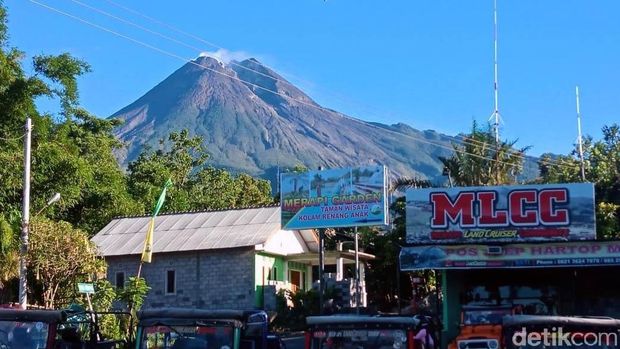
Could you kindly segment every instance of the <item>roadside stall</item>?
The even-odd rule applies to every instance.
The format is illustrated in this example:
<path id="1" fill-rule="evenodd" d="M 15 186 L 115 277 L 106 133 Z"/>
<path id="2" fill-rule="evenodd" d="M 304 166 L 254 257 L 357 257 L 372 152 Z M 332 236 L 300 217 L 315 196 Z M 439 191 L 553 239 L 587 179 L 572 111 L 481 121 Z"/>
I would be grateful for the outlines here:
<path id="1" fill-rule="evenodd" d="M 442 280 L 443 305 L 440 315 L 444 325 L 442 343 L 450 343 L 460 333 L 462 307 L 475 306 L 510 307 L 515 314 L 620 316 L 620 281 L 613 277 L 620 271 L 620 241 L 596 240 L 593 184 L 587 183 L 574 184 L 451 188 L 414 189 L 407 192 L 407 246 L 401 250 L 400 261 L 401 271 L 441 270 Z"/>

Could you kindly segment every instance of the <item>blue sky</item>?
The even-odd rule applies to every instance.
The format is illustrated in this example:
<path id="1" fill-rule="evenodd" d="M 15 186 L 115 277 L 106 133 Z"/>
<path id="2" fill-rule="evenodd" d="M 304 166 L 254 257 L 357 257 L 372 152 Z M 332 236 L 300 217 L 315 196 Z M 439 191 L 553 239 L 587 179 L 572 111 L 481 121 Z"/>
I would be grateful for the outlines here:
<path id="1" fill-rule="evenodd" d="M 403 122 L 419 129 L 433 129 L 449 134 L 468 131 L 474 119 L 485 123 L 493 111 L 493 0 L 403 0 L 385 1 L 359 0 L 181 1 L 113 0 L 241 56 L 256 57 L 296 84 L 322 105 L 365 120 L 389 123 Z M 599 139 L 602 126 L 620 121 L 620 0 L 498 0 L 499 109 L 504 121 L 501 130 L 501 138 L 519 139 L 518 146 L 532 146 L 531 156 L 545 152 L 568 153 L 576 139 L 575 85 L 580 87 L 583 132 Z M 82 104 L 93 113 L 106 117 L 138 98 L 182 65 L 182 61 L 50 11 L 27 0 L 4 0 L 9 12 L 11 43 L 30 55 L 68 52 L 89 62 L 94 70 L 80 81 Z M 202 51 L 215 51 L 219 49 L 119 8 L 104 0 L 78 0 L 84 3 L 181 41 L 187 46 L 174 43 L 88 9 L 71 0 L 35 0 L 182 57 L 193 59 Z M 41 107 L 52 108 L 43 102 Z"/>

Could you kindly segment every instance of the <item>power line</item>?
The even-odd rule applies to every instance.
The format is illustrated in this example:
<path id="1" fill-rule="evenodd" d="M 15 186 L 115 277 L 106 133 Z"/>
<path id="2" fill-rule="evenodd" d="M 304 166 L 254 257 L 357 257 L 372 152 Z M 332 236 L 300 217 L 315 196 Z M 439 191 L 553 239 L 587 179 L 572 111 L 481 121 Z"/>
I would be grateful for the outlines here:
<path id="1" fill-rule="evenodd" d="M 226 48 L 212 42 L 204 39 L 196 35 L 180 29 L 167 23 L 147 15 L 142 12 L 128 7 L 111 0 L 103 0 L 106 2 L 114 6 L 139 16 L 173 31 L 198 41 L 207 45 L 218 49 L 227 50 Z M 286 74 L 302 82 L 306 83 L 310 83 L 310 82 L 299 77 L 295 76 L 291 74 Z M 283 80 L 275 78 L 276 77 L 268 76 L 271 78 L 282 82 L 289 83 L 288 81 Z M 261 64 L 270 69 L 275 71 L 276 70 L 270 67 L 265 64 Z M 250 68 L 246 67 L 244 68 L 255 72 L 259 72 Z"/>
<path id="2" fill-rule="evenodd" d="M 195 50 L 199 53 L 201 53 L 202 49 L 198 47 L 191 45 L 156 31 L 150 29 L 120 17 L 114 15 L 93 6 L 89 5 L 77 0 L 69 0 L 79 5 L 92 10 L 119 21 L 160 37 L 178 44 L 191 49 Z M 267 78 L 293 86 L 290 82 L 278 78 L 243 65 L 239 64 L 235 62 L 230 62 L 229 64 L 236 66 L 242 69 L 248 70 Z M 225 48 L 217 47 L 223 49 Z"/>
<path id="3" fill-rule="evenodd" d="M 114 15 L 95 7 L 86 4 L 77 0 L 70 0 L 70 1 L 119 21 L 125 23 L 183 46 L 201 52 L 202 50 L 197 47 L 137 24 L 136 23 Z M 117 3 L 111 0 L 103 0 L 128 12 L 136 14 L 153 22 L 159 24 L 184 35 L 193 38 L 206 44 L 215 47 L 219 49 L 226 50 L 226 48 L 203 39 L 195 35 L 181 30 L 175 27 L 123 5 Z M 248 67 L 239 64 L 235 62 L 230 62 L 230 64 L 282 83 L 288 84 L 290 86 L 295 87 L 289 82 Z M 497 123 L 495 127 L 496 144 L 492 144 L 469 137 L 457 135 L 453 138 L 461 138 L 469 142 L 475 143 L 482 146 L 493 145 L 498 146 L 499 138 L 497 131 Z M 520 152 L 513 150 L 509 150 L 509 155 L 525 160 L 526 155 Z M 495 113 L 498 114 L 497 105 L 497 81 L 495 82 L 496 104 Z M 555 160 L 548 160 L 544 163 L 555 163 Z M 496 22 L 496 10 L 494 12 L 495 24 Z M 496 28 L 495 29 L 495 37 L 497 37 Z M 272 70 L 272 69 L 261 63 L 264 66 Z M 335 95 L 330 93 L 331 96 Z M 336 98 L 342 100 L 342 98 Z M 354 103 L 361 104 L 356 102 Z M 497 66 L 496 71 L 497 74 Z"/>
<path id="4" fill-rule="evenodd" d="M 226 48 L 204 39 L 193 34 L 189 33 L 162 21 L 149 16 L 141 12 L 115 2 L 110 0 L 103 0 L 109 3 L 128 12 L 135 14 L 148 20 L 181 34 L 201 42 L 218 49 L 227 50 Z M 178 40 L 170 38 L 163 34 L 145 28 L 128 20 L 109 14 L 104 11 L 82 3 L 76 0 L 70 0 L 74 2 L 110 17 L 139 28 L 158 36 L 168 39 L 181 45 L 195 50 L 202 53 L 202 49 Z M 362 110 L 367 113 L 369 106 L 357 101 L 353 100 L 333 91 L 326 91 L 324 88 L 324 93 L 338 100 L 346 103 L 350 105 L 363 106 Z M 235 62 L 230 62 L 229 65 L 234 65 L 245 70 L 250 71 L 275 81 L 283 83 L 295 88 L 298 88 L 290 82 L 262 72 L 253 68 L 241 65 Z M 301 82 L 308 84 L 313 83 L 291 74 L 285 74 Z M 372 115 L 383 117 L 378 109 L 371 107 L 369 109 L 376 109 L 375 113 L 369 113 Z M 261 61 L 262 66 L 273 71 L 277 70 L 269 66 Z M 394 114 L 390 112 L 389 114 Z"/>
<path id="5" fill-rule="evenodd" d="M 191 33 L 181 30 L 176 27 L 162 21 L 149 16 L 141 12 L 115 2 L 111 0 L 103 0 L 109 3 L 128 12 L 135 14 L 157 24 L 161 25 L 176 32 L 199 41 L 208 45 L 219 49 L 226 50 L 226 48 L 206 40 Z M 108 16 L 141 29 L 198 51 L 202 51 L 199 48 L 169 37 L 162 34 L 143 27 L 132 22 L 118 17 L 88 5 L 86 5 L 77 0 L 70 0 L 93 10 L 104 14 Z M 280 82 L 287 84 L 294 87 L 289 81 L 280 79 L 251 68 L 231 62 L 231 64 L 274 80 Z M 363 111 L 367 113 L 369 110 L 369 106 L 357 101 L 352 101 L 337 94 L 331 93 L 327 93 L 338 100 L 363 106 Z M 466 136 L 457 135 L 453 138 L 461 138 L 470 142 L 478 144 L 482 146 L 497 145 L 482 141 Z M 514 150 L 509 150 L 510 155 L 525 160 L 527 155 Z M 555 163 L 556 160 L 551 159 L 543 162 L 547 164 Z M 274 70 L 263 63 L 261 63 L 264 67 Z M 498 141 L 498 134 L 496 131 L 496 144 Z M 370 114 L 378 115 L 380 114 L 371 112 Z M 370 109 L 374 109 L 378 112 L 379 111 L 371 106 Z M 495 27 L 495 37 L 497 37 L 496 29 Z M 496 112 L 498 112 L 497 103 L 496 104 Z M 494 17 L 496 23 L 496 14 Z M 303 82 L 303 79 L 297 79 Z M 497 89 L 497 83 L 494 88 Z M 497 98 L 497 90 L 496 95 Z"/>
<path id="6" fill-rule="evenodd" d="M 93 27 L 125 39 L 158 52 L 202 68 L 243 83 L 250 86 L 254 87 L 306 106 L 324 111 L 333 113 L 341 117 L 375 129 L 385 131 L 418 141 L 460 153 L 466 154 L 475 157 L 504 164 L 515 167 L 520 167 L 521 165 L 515 164 L 468 152 L 446 145 L 440 143 L 436 143 L 428 140 L 377 126 L 320 106 L 315 104 L 296 99 L 287 95 L 241 79 L 235 76 L 229 75 L 207 66 L 200 64 L 193 60 L 185 58 L 176 54 L 141 41 L 89 21 L 35 0 L 29 0 L 30 2 L 54 12 L 58 13 Z"/>

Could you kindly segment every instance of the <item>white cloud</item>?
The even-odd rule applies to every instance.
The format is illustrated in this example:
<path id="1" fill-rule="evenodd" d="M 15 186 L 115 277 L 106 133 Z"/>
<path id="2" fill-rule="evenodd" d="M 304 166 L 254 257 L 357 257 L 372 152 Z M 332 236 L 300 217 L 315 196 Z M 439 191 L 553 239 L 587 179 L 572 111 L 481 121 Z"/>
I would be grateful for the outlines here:
<path id="1" fill-rule="evenodd" d="M 214 52 L 205 51 L 200 53 L 199 57 L 209 57 L 214 58 L 223 63 L 227 64 L 234 60 L 237 61 L 241 61 L 248 58 L 252 58 L 252 55 L 246 52 L 242 51 L 231 51 L 224 49 L 219 49 Z"/>

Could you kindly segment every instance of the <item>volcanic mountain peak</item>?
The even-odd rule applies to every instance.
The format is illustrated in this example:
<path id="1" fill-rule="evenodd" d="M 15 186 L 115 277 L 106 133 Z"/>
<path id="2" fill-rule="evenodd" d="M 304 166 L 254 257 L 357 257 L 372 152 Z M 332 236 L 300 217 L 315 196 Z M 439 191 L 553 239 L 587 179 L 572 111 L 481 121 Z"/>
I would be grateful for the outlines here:
<path id="1" fill-rule="evenodd" d="M 213 57 L 202 56 L 184 65 L 144 95 L 112 116 L 125 121 L 114 133 L 128 145 L 118 157 L 125 165 L 136 158 L 146 144 L 155 145 L 172 131 L 187 129 L 194 135 L 201 136 L 210 154 L 211 165 L 269 178 L 275 183 L 275 175 L 280 168 L 302 164 L 309 168 L 353 166 L 379 164 L 388 166 L 391 172 L 401 176 L 443 180 L 442 173 L 443 166 L 437 157 L 451 155 L 451 137 L 431 131 L 419 131 L 406 124 L 387 125 L 361 121 L 320 106 L 302 91 L 274 71 L 253 58 L 226 63 Z"/>

